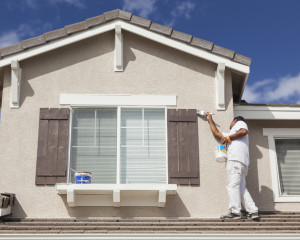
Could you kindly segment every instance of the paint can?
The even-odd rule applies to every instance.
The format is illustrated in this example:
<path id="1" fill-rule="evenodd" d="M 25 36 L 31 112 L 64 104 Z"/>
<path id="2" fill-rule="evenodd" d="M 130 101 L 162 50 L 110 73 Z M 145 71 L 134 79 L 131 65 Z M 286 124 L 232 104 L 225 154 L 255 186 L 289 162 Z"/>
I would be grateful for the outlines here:
<path id="1" fill-rule="evenodd" d="M 75 184 L 91 184 L 92 173 L 88 172 L 76 172 L 75 175 Z"/>
<path id="2" fill-rule="evenodd" d="M 215 157 L 217 162 L 226 162 L 227 160 L 227 153 L 226 146 L 222 145 L 219 145 L 215 147 Z"/>

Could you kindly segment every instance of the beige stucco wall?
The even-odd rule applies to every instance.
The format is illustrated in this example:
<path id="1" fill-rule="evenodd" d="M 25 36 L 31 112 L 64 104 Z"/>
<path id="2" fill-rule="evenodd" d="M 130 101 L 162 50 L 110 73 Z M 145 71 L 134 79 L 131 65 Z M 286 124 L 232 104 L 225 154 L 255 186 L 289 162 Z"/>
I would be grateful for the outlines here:
<path id="1" fill-rule="evenodd" d="M 292 211 L 300 211 L 300 203 L 274 203 L 273 198 L 272 184 L 269 153 L 268 141 L 267 137 L 263 137 L 263 128 L 299 128 L 300 126 L 299 121 L 289 121 L 259 120 L 261 121 L 248 120 L 249 134 L 249 146 L 251 162 L 249 169 L 247 181 L 249 190 L 253 198 L 259 207 L 260 210 Z"/>
<path id="2" fill-rule="evenodd" d="M 22 76 L 21 105 L 19 109 L 9 109 L 10 89 L 10 68 L 5 69 L 4 93 L 2 108 L 2 120 L 0 126 L 0 174 L 1 178 L 0 185 L 1 191 L 16 193 L 17 200 L 13 210 L 13 217 L 63 217 L 76 216 L 107 217 L 112 216 L 131 217 L 138 216 L 142 217 L 153 216 L 180 217 L 216 217 L 227 211 L 227 198 L 225 188 L 226 177 L 224 164 L 217 163 L 214 159 L 214 147 L 217 143 L 210 131 L 207 121 L 199 118 L 200 172 L 200 186 L 194 187 L 179 186 L 177 195 L 167 197 L 167 203 L 165 208 L 150 207 L 85 207 L 69 208 L 66 202 L 66 196 L 57 195 L 53 186 L 35 186 L 35 176 L 39 114 L 39 109 L 46 107 L 60 107 L 59 102 L 60 93 L 141 94 L 174 94 L 178 96 L 177 108 L 189 108 L 204 109 L 216 113 L 214 118 L 221 131 L 227 131 L 233 116 L 231 78 L 231 72 L 226 69 L 226 111 L 216 111 L 214 74 L 216 65 L 192 56 L 126 32 L 124 34 L 124 58 L 125 68 L 124 72 L 113 72 L 114 52 L 114 33 L 110 32 L 27 60 L 20 63 L 23 70 Z M 257 170 L 253 169 L 258 164 L 252 164 L 249 178 L 260 184 L 251 184 L 251 191 L 255 198 L 264 209 L 268 209 L 268 203 L 259 194 L 261 181 L 260 177 L 269 184 L 269 176 L 263 172 L 256 174 Z M 264 149 L 263 154 L 264 171 L 268 171 L 267 161 L 268 151 Z"/>

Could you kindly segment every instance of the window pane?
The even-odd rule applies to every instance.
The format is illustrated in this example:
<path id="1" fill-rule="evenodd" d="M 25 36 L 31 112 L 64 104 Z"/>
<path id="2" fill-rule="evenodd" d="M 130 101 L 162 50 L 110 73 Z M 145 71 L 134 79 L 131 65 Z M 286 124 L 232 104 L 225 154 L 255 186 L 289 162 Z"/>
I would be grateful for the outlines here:
<path id="1" fill-rule="evenodd" d="M 281 190 L 282 195 L 300 195 L 300 139 L 275 139 L 277 157 L 279 173 L 280 182 Z"/>
<path id="2" fill-rule="evenodd" d="M 121 183 L 166 183 L 166 162 L 165 115 L 165 109 L 143 109 L 121 108 L 121 157 L 120 155 L 121 162 Z"/>
<path id="3" fill-rule="evenodd" d="M 71 144 L 71 168 L 77 171 L 90 172 L 92 173 L 92 183 L 116 183 L 117 144 L 117 109 L 75 109 L 73 112 L 72 137 Z M 74 177 L 74 173 L 70 171 L 71 177 L 71 182 L 75 182 Z"/>

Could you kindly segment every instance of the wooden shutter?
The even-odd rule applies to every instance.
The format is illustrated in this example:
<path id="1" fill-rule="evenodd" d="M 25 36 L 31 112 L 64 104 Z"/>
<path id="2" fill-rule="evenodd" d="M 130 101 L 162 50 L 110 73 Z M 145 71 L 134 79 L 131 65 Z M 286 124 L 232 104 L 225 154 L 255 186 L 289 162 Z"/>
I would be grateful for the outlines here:
<path id="1" fill-rule="evenodd" d="M 70 113 L 69 109 L 47 108 L 41 108 L 40 111 L 39 129 L 38 142 L 37 158 L 36 173 L 36 185 L 53 185 L 62 182 L 66 182 L 66 176 L 68 157 L 69 133 L 69 117 Z"/>
<path id="2" fill-rule="evenodd" d="M 168 163 L 169 183 L 174 184 L 181 184 L 198 185 L 200 184 L 199 171 L 199 152 L 198 129 L 198 119 L 196 109 L 168 109 Z"/>

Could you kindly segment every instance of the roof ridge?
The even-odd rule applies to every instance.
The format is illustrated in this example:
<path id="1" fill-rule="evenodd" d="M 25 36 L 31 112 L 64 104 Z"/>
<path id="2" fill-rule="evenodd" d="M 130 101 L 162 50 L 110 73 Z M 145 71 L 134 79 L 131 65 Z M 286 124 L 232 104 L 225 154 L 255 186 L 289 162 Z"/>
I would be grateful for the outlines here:
<path id="1" fill-rule="evenodd" d="M 250 66 L 252 59 L 237 53 L 235 51 L 216 45 L 212 42 L 195 37 L 189 34 L 178 31 L 170 27 L 153 22 L 148 19 L 133 15 L 132 13 L 117 9 L 107 12 L 105 12 L 101 15 L 89 18 L 81 22 L 67 25 L 63 28 L 44 33 L 43 35 L 24 40 L 16 44 L 9 46 L 0 49 L 0 59 L 10 55 L 15 54 L 33 47 L 45 44 L 51 41 L 59 39 L 100 25 L 113 20 L 120 19 L 124 21 L 128 21 L 130 23 L 157 33 L 185 43 L 197 48 L 200 48 L 209 52 L 228 58 L 233 61 L 245 65 Z"/>

